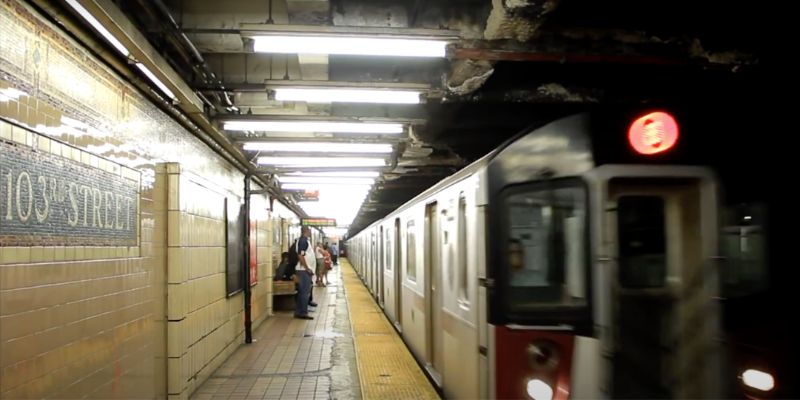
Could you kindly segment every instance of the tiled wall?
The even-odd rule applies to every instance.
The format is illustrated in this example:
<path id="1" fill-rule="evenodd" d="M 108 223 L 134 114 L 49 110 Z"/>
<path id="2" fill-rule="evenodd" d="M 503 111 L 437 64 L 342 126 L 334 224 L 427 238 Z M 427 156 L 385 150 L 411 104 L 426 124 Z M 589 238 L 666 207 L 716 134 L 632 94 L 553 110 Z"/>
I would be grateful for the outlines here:
<path id="1" fill-rule="evenodd" d="M 203 179 L 188 172 L 182 172 L 179 164 L 170 162 L 157 170 L 157 182 L 163 176 L 167 185 L 167 309 L 168 395 L 177 398 L 184 398 L 209 376 L 235 349 L 243 341 L 243 296 L 240 292 L 228 298 L 226 292 L 226 231 L 225 200 L 239 202 L 238 198 L 229 193 L 225 193 Z M 261 308 L 259 302 L 265 300 L 264 294 L 253 296 L 257 306 L 253 318 L 258 325 Z M 263 283 L 254 288 L 266 287 Z"/>
<path id="2" fill-rule="evenodd" d="M 257 273 L 258 283 L 252 287 L 252 318 L 254 325 L 259 324 L 266 318 L 271 315 L 273 310 L 272 303 L 272 285 L 274 270 L 278 266 L 272 262 L 273 255 L 272 228 L 274 219 L 264 210 L 268 209 L 268 203 L 261 198 L 253 197 L 251 205 L 251 220 L 256 220 L 256 225 L 257 237 L 256 241 L 257 263 Z"/>
<path id="3" fill-rule="evenodd" d="M 67 397 L 81 393 L 103 397 L 123 388 L 123 382 L 131 382 L 131 393 L 145 394 L 134 385 L 143 369 L 151 369 L 153 359 L 144 355 L 152 352 L 152 292 L 149 275 L 138 246 L 127 247 L 75 246 L 0 247 L 0 375 L 0 397 L 25 398 L 46 396 Z M 78 161 L 87 159 L 88 153 L 0 120 L 0 138 L 26 151 L 34 149 Z M 102 170 L 117 174 L 139 184 L 139 174 L 134 170 L 102 160 Z M 143 242 L 151 242 L 152 229 L 143 227 L 141 237 Z M 81 383 L 71 378 L 75 373 L 85 378 Z M 124 363 L 115 364 L 122 357 L 128 356 Z M 127 373 L 132 379 L 123 378 Z"/>
<path id="4" fill-rule="evenodd" d="M 0 247 L 0 398 L 82 397 L 97 398 L 166 398 L 170 392 L 184 398 L 242 341 L 242 294 L 225 298 L 224 265 L 224 225 L 220 217 L 225 207 L 216 201 L 223 197 L 242 198 L 244 176 L 69 38 L 19 0 L 0 0 L 0 140 L 64 157 L 139 181 L 139 245 L 134 247 L 66 246 Z M 253 287 L 253 321 L 259 323 L 271 312 L 270 224 L 263 200 L 254 200 L 254 213 L 258 220 L 259 283 Z"/>

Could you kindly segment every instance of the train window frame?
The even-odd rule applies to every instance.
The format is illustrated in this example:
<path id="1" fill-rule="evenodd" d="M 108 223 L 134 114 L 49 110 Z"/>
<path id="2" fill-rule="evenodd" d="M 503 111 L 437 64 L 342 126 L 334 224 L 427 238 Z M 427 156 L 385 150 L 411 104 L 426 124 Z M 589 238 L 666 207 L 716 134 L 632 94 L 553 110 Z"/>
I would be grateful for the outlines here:
<path id="1" fill-rule="evenodd" d="M 616 199 L 616 210 L 617 270 L 616 278 L 619 285 L 625 289 L 663 289 L 667 285 L 669 265 L 667 221 L 667 200 L 664 196 L 648 194 L 623 194 Z M 633 211 L 647 210 L 651 212 L 641 215 Z M 635 237 L 636 246 L 630 245 L 632 237 Z"/>
<path id="2" fill-rule="evenodd" d="M 741 298 L 765 293 L 769 287 L 770 275 L 769 271 L 770 259 L 769 247 L 770 229 L 766 223 L 769 210 L 766 204 L 757 202 L 724 206 L 720 208 L 722 215 L 719 238 L 719 246 L 722 257 L 719 261 L 720 279 L 720 293 L 725 299 Z"/>
<path id="3" fill-rule="evenodd" d="M 384 230 L 385 237 L 384 240 L 384 259 L 385 269 L 387 272 L 393 270 L 394 252 L 392 246 L 392 228 L 388 228 Z"/>
<path id="4" fill-rule="evenodd" d="M 468 310 L 470 306 L 468 272 L 468 247 L 469 242 L 467 218 L 467 201 L 465 193 L 463 191 L 459 193 L 457 206 L 458 208 L 456 220 L 457 237 L 455 241 L 458 245 L 457 248 L 458 288 L 457 295 L 459 307 Z"/>
<path id="5" fill-rule="evenodd" d="M 417 277 L 416 242 L 415 221 L 412 219 L 407 221 L 406 226 L 406 269 L 405 273 L 407 282 L 417 283 Z M 413 265 L 413 274 L 411 274 L 412 268 Z"/>
<path id="6" fill-rule="evenodd" d="M 583 257 L 583 301 L 577 304 L 551 303 L 544 302 L 527 307 L 523 310 L 511 306 L 511 289 L 509 267 L 499 267 L 494 272 L 496 289 L 493 299 L 499 303 L 491 307 L 497 311 L 490 319 L 495 323 L 512 323 L 542 325 L 569 325 L 577 331 L 591 331 L 591 311 L 593 304 L 592 295 L 591 250 L 592 246 L 591 237 L 592 226 L 591 221 L 591 203 L 589 186 L 581 177 L 565 177 L 527 182 L 507 186 L 501 189 L 495 197 L 494 215 L 499 224 L 499 235 L 500 241 L 496 243 L 494 252 L 498 257 L 500 266 L 510 266 L 510 260 L 507 244 L 511 241 L 510 217 L 506 204 L 510 197 L 518 194 L 537 191 L 544 192 L 567 188 L 580 189 L 583 202 L 583 233 L 583 248 L 580 253 Z"/>

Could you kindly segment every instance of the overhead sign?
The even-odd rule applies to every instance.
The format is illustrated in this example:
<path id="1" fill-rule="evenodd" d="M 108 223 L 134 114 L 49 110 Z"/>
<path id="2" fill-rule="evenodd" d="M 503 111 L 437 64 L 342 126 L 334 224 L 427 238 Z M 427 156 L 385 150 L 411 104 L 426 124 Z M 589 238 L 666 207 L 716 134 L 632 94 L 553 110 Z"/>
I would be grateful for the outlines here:
<path id="1" fill-rule="evenodd" d="M 300 201 L 319 201 L 319 191 L 317 190 L 312 191 L 308 190 L 301 192 L 299 192 L 299 195 Z"/>
<path id="2" fill-rule="evenodd" d="M 312 202 L 319 201 L 319 191 L 317 190 L 293 189 L 283 189 L 284 192 L 291 193 L 295 197 L 296 201 L 303 201 L 308 202 L 308 201 Z"/>
<path id="3" fill-rule="evenodd" d="M 301 225 L 304 226 L 327 227 L 333 227 L 337 226 L 336 224 L 336 220 L 332 218 L 321 218 L 311 217 L 309 218 L 301 218 Z"/>

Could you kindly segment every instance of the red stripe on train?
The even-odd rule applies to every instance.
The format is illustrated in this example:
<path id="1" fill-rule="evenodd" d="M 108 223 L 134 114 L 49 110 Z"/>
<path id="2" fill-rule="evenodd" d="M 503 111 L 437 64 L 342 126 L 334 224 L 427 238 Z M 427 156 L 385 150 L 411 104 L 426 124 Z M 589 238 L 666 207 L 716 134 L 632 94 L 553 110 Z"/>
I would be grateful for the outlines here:
<path id="1" fill-rule="evenodd" d="M 571 360 L 574 346 L 574 335 L 569 333 L 522 329 L 511 329 L 505 326 L 496 326 L 495 331 L 495 343 L 496 355 L 495 359 L 496 395 L 497 399 L 528 399 L 535 397 L 528 393 L 543 393 L 546 398 L 547 388 L 542 389 L 542 381 L 552 390 L 552 400 L 565 400 L 569 397 L 570 389 Z M 529 385 L 534 389 L 529 392 Z M 550 400 L 544 398 L 539 400 Z"/>

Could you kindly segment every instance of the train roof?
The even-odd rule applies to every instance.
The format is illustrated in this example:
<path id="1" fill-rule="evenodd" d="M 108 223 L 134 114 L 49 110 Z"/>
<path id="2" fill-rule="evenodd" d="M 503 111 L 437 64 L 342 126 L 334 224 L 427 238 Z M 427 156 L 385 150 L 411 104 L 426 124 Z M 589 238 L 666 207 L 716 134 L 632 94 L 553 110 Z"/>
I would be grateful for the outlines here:
<path id="1" fill-rule="evenodd" d="M 407 209 L 412 205 L 438 192 L 444 188 L 449 186 L 470 176 L 488 165 L 495 156 L 520 138 L 525 136 L 533 132 L 540 127 L 553 123 L 551 120 L 547 122 L 538 124 L 527 127 L 484 156 L 461 169 L 455 173 L 443 179 L 429 188 L 425 190 L 382 218 L 372 223 L 354 235 L 355 237 L 362 232 L 380 224 L 383 220 L 391 217 Z"/>
<path id="2" fill-rule="evenodd" d="M 631 127 L 638 121 L 655 113 L 667 114 L 676 121 L 676 129 L 682 129 L 681 124 L 691 118 L 673 107 L 638 106 L 634 107 L 613 107 L 599 106 L 582 112 L 575 112 L 526 128 L 484 156 L 427 189 L 384 217 L 364 229 L 369 229 L 426 198 L 484 168 L 488 168 L 491 177 L 490 190 L 521 182 L 548 177 L 578 176 L 592 168 L 605 164 L 649 164 L 704 165 L 709 157 L 707 139 L 697 127 L 693 135 L 675 133 L 675 141 L 667 148 L 651 154 L 638 153 L 631 141 Z"/>

